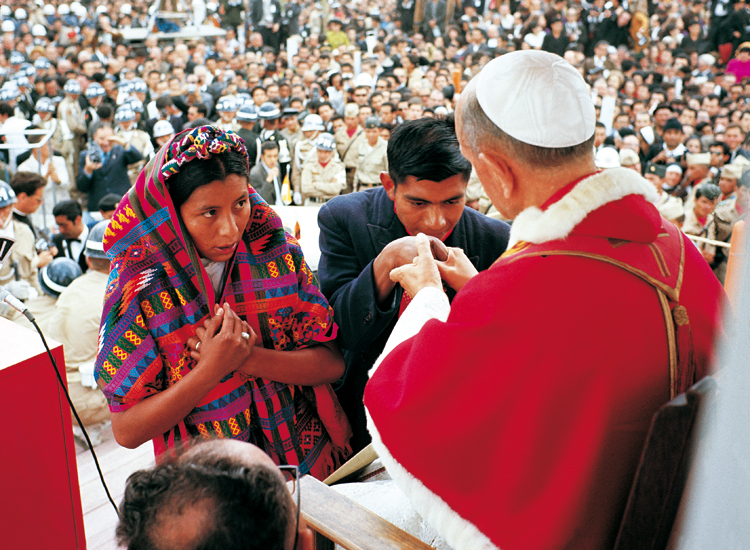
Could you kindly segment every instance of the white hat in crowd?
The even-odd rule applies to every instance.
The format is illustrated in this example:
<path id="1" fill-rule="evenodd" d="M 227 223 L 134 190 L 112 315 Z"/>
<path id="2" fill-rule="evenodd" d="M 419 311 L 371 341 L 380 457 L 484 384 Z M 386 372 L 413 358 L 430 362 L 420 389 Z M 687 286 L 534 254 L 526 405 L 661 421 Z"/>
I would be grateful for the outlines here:
<path id="1" fill-rule="evenodd" d="M 620 160 L 618 151 L 611 147 L 603 147 L 595 154 L 595 164 L 597 168 L 604 169 L 616 168 L 620 167 Z"/>
<path id="2" fill-rule="evenodd" d="M 164 120 L 160 120 L 155 123 L 153 130 L 153 134 L 154 138 L 166 136 L 174 133 L 174 129 L 168 121 Z"/>
<path id="3" fill-rule="evenodd" d="M 569 63 L 557 55 L 541 51 L 518 51 L 503 55 L 489 62 L 475 79 L 476 98 L 485 115 L 501 130 L 515 139 L 527 144 L 547 148 L 571 147 L 585 142 L 594 134 L 596 119 L 595 109 L 588 87 L 579 72 Z"/>

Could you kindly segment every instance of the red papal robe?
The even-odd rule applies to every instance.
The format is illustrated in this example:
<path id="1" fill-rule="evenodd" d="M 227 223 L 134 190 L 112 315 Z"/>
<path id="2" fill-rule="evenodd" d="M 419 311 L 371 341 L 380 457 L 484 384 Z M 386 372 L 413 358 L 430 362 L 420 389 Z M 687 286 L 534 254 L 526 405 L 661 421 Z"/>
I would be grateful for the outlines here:
<path id="1" fill-rule="evenodd" d="M 667 321 L 656 289 L 660 286 L 688 312 L 698 381 L 708 370 L 724 292 L 697 249 L 655 210 L 653 186 L 629 169 L 613 169 L 590 176 L 552 198 L 543 211 L 533 207 L 522 212 L 511 227 L 511 247 L 491 268 L 473 278 L 455 298 L 451 307 L 437 289 L 422 289 L 404 314 L 405 325 L 421 316 L 432 317 L 415 336 L 394 348 L 390 342 L 366 389 L 365 399 L 374 446 L 397 484 L 407 493 L 418 512 L 456 549 L 611 549 L 652 415 L 670 396 L 671 379 Z M 635 274 L 634 269 L 653 279 L 653 285 Z M 417 329 L 397 326 L 394 335 Z M 595 259 L 610 254 L 617 261 Z"/>

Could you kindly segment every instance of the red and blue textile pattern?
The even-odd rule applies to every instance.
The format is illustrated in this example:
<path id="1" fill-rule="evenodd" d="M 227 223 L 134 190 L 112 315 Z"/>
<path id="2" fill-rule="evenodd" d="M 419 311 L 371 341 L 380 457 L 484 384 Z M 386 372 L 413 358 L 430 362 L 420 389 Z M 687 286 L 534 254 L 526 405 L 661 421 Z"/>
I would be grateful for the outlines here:
<path id="1" fill-rule="evenodd" d="M 162 149 L 141 174 L 135 186 L 121 202 L 105 234 L 104 247 L 112 262 L 106 296 L 95 375 L 114 412 L 123 411 L 179 382 L 196 364 L 185 344 L 209 314 L 209 306 L 216 302 L 214 291 L 196 251 L 174 207 L 165 181 L 188 162 L 226 152 L 231 148 L 246 154 L 244 143 L 236 134 L 205 126 L 180 135 Z M 201 401 L 182 422 L 153 442 L 157 455 L 170 448 L 181 449 L 193 438 L 229 437 L 252 442 L 264 450 L 279 464 L 300 464 L 300 470 L 324 479 L 348 456 L 349 425 L 329 385 L 310 387 L 293 386 L 236 373 L 228 376 Z M 265 348 L 291 351 L 334 339 L 337 331 L 330 306 L 316 286 L 315 277 L 306 264 L 298 243 L 284 231 L 280 219 L 253 189 L 249 188 L 252 212 L 231 266 L 221 299 L 252 327 Z"/>

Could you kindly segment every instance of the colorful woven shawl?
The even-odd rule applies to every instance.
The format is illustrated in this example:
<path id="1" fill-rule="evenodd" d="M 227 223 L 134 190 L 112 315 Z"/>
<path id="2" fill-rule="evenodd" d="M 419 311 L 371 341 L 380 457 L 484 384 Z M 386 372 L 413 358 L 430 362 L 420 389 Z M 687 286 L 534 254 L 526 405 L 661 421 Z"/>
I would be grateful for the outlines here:
<path id="1" fill-rule="evenodd" d="M 234 149 L 246 155 L 244 143 L 236 134 L 208 126 L 181 133 L 159 152 L 140 175 L 135 186 L 121 202 L 106 231 L 103 245 L 112 262 L 106 296 L 95 375 L 113 411 L 123 411 L 178 382 L 196 364 L 189 354 L 185 341 L 201 326 L 215 300 L 214 290 L 191 240 L 174 207 L 165 182 L 186 164 Z M 349 425 L 329 385 L 312 388 L 288 385 L 236 373 L 223 379 L 180 424 L 153 441 L 157 456 L 170 447 L 179 451 L 193 438 L 229 437 L 252 442 L 264 450 L 279 464 L 300 464 L 300 470 L 323 479 L 337 467 L 348 454 Z M 227 264 L 229 276 L 220 298 L 254 329 L 265 348 L 291 351 L 334 339 L 337 331 L 331 308 L 316 286 L 315 277 L 306 264 L 298 243 L 283 230 L 279 217 L 250 186 L 251 215 L 233 260 Z"/>

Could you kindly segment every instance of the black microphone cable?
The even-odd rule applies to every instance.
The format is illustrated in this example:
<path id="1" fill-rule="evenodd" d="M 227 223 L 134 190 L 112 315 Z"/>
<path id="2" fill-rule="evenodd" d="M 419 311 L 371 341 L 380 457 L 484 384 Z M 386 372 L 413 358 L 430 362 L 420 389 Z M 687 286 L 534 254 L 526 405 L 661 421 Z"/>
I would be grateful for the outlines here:
<path id="1" fill-rule="evenodd" d="M 64 382 L 61 376 L 54 358 L 44 336 L 33 315 L 25 306 L 25 305 L 5 290 L 0 288 L 0 301 L 4 302 L 23 315 L 30 321 L 37 331 L 41 338 L 56 375 L 59 384 L 63 391 L 67 401 L 79 426 L 82 431 L 92 456 L 103 487 L 109 500 L 119 517 L 119 510 L 111 495 L 107 485 L 92 443 L 88 434 L 77 412 Z"/>

